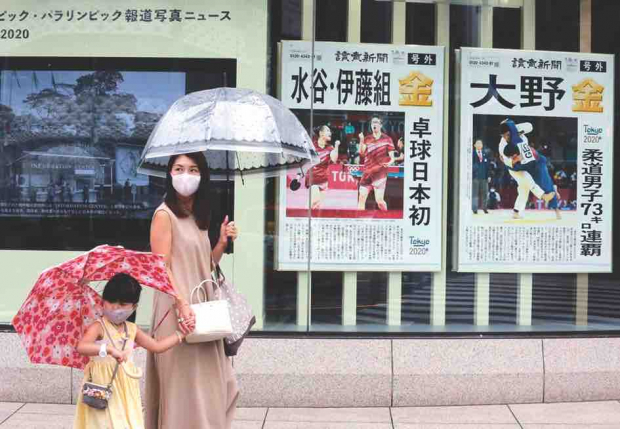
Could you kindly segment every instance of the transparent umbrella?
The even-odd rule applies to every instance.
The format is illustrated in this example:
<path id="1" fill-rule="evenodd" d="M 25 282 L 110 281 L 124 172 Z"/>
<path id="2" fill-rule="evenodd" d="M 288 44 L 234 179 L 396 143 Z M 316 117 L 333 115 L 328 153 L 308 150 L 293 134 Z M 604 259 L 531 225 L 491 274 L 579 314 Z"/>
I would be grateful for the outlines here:
<path id="1" fill-rule="evenodd" d="M 318 162 L 318 157 L 309 135 L 295 115 L 278 100 L 270 96 L 246 89 L 218 88 L 189 94 L 175 102 L 159 121 L 150 136 L 142 155 L 138 172 L 146 174 L 165 177 L 165 171 L 170 155 L 204 151 L 213 179 L 219 179 L 259 172 L 274 176 L 281 169 L 296 165 L 305 170 Z"/>

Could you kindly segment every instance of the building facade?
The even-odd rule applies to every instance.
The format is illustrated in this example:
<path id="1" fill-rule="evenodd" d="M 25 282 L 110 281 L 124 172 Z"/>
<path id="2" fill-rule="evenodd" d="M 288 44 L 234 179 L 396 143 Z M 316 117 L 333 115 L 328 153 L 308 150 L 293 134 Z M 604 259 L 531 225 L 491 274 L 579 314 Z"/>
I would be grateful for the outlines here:
<path id="1" fill-rule="evenodd" d="M 57 5 L 29 0 L 9 1 L 0 8 L 0 268 L 4 274 L 0 291 L 0 347 L 8 351 L 0 361 L 0 401 L 74 402 L 81 373 L 67 368 L 31 365 L 10 323 L 41 271 L 104 243 L 148 251 L 150 217 L 163 197 L 163 181 L 137 173 L 141 151 L 158 120 L 176 99 L 190 92 L 225 86 L 252 89 L 282 99 L 307 129 L 320 154 L 337 150 L 324 169 L 213 182 L 213 240 L 225 215 L 232 215 L 242 234 L 222 263 L 224 271 L 251 302 L 258 322 L 234 362 L 242 388 L 244 406 L 413 406 L 619 399 L 620 295 L 614 257 L 613 182 L 618 40 L 619 3 L 603 0 L 209 0 L 135 2 L 70 0 Z M 551 182 L 546 186 L 536 179 L 525 192 L 515 164 L 525 164 L 523 150 L 507 164 L 502 142 L 504 120 L 532 125 L 533 131 L 518 130 Z M 385 176 L 368 176 L 374 149 L 385 148 Z M 148 328 L 151 316 L 151 294 L 144 293 L 137 321 Z"/>

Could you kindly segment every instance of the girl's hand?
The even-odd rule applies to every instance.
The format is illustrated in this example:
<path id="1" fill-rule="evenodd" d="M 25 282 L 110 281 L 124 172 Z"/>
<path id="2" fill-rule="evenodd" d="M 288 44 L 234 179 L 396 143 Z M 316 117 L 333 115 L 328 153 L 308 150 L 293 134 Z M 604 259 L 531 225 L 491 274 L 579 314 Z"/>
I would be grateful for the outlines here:
<path id="1" fill-rule="evenodd" d="M 228 222 L 228 216 L 226 216 L 221 225 L 220 230 L 220 237 L 219 241 L 223 244 L 227 244 L 227 239 L 230 237 L 234 242 L 238 236 L 238 230 L 234 222 L 235 221 Z"/>
<path id="2" fill-rule="evenodd" d="M 128 350 L 125 350 L 120 353 L 121 355 L 121 363 L 123 362 L 127 362 L 132 352 L 132 350 L 130 349 L 126 349 Z"/>
<path id="3" fill-rule="evenodd" d="M 129 355 L 128 350 L 121 352 L 116 349 L 117 348 L 112 348 L 110 355 L 120 363 L 122 363 L 126 361 Z"/>
<path id="4" fill-rule="evenodd" d="M 194 331 L 195 327 L 195 313 L 191 307 L 187 303 L 183 303 L 177 307 L 178 320 L 178 324 L 180 329 L 184 336 L 186 336 Z"/>

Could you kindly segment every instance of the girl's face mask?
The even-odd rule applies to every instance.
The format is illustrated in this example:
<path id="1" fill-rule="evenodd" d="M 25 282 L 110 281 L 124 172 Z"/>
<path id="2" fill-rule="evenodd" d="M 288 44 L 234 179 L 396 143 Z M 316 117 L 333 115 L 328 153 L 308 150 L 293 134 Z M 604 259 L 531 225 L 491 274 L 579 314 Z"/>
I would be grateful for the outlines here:
<path id="1" fill-rule="evenodd" d="M 104 305 L 103 314 L 111 323 L 118 325 L 121 324 L 127 320 L 135 311 L 135 305 L 130 308 L 123 308 L 112 310 L 114 309 L 106 309 Z"/>

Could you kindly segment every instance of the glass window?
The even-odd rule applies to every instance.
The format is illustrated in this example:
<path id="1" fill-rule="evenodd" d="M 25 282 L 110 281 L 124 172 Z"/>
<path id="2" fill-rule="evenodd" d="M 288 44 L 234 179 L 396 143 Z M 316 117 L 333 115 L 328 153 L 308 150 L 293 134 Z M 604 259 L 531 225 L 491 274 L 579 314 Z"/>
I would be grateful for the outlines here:
<path id="1" fill-rule="evenodd" d="M 579 45 L 580 39 L 580 0 L 559 1 L 557 0 L 536 1 L 536 24 L 535 28 L 536 40 L 536 49 L 541 50 L 550 50 L 577 52 L 581 49 Z M 562 25 L 549 25 L 550 22 L 562 23 Z"/>
<path id="2" fill-rule="evenodd" d="M 436 4 L 414 3 L 407 2 L 406 5 L 406 35 L 405 40 L 406 44 L 410 44 L 431 45 L 435 44 L 436 26 Z"/>
<path id="3" fill-rule="evenodd" d="M 392 24 L 393 6 L 392 2 L 385 2 L 369 0 L 362 0 L 361 5 L 361 14 L 360 31 L 362 43 L 391 43 L 392 39 Z M 355 26 L 357 23 L 353 23 Z"/>
<path id="4" fill-rule="evenodd" d="M 8 324 L 41 271 L 104 242 L 147 251 L 150 220 L 164 193 L 163 179 L 136 174 L 136 163 L 156 123 L 173 102 L 187 93 L 223 86 L 251 88 L 284 101 L 305 128 L 325 168 L 262 174 L 212 182 L 211 242 L 217 241 L 221 219 L 231 214 L 243 233 L 222 263 L 229 278 L 247 295 L 257 315 L 256 331 L 409 334 L 456 332 L 463 334 L 614 331 L 618 325 L 620 295 L 616 273 L 549 273 L 535 267 L 489 271 L 477 267 L 459 272 L 458 243 L 467 239 L 488 251 L 494 245 L 461 233 L 463 189 L 475 189 L 463 184 L 459 173 L 468 167 L 461 155 L 468 150 L 474 163 L 475 142 L 463 137 L 462 54 L 486 71 L 496 61 L 468 48 L 514 50 L 514 72 L 496 76 L 500 85 L 488 92 L 494 103 L 503 93 L 519 112 L 523 104 L 573 100 L 572 87 L 554 88 L 552 63 L 547 74 L 535 74 L 528 91 L 516 69 L 539 67 L 527 57 L 557 51 L 566 53 L 561 71 L 585 73 L 577 53 L 618 55 L 618 3 L 603 0 L 397 1 L 217 0 L 217 13 L 203 14 L 204 1 L 172 2 L 164 15 L 150 16 L 140 9 L 115 17 L 114 10 L 127 10 L 123 2 L 98 2 L 115 24 L 100 19 L 70 26 L 68 12 L 33 22 L 29 14 L 0 48 L 0 266 L 8 275 L 0 295 L 0 324 Z M 572 118 L 515 114 L 511 117 L 538 127 L 528 138 L 536 153 L 548 159 L 547 170 L 567 220 L 576 213 L 581 199 L 578 165 L 580 126 Z M 519 185 L 504 165 L 499 123 L 506 118 L 503 112 L 487 112 L 473 124 L 492 166 L 485 186 L 477 183 L 487 201 L 467 209 L 469 215 L 494 217 L 496 209 L 507 217 L 496 226 L 512 225 Z M 554 209 L 533 191 L 524 206 L 537 216 Z M 40 14 L 37 3 L 8 0 L 6 7 Z M 618 70 L 614 68 L 614 106 L 603 106 L 618 112 Z M 139 311 L 140 323 L 149 324 L 150 308 L 145 302 Z M 440 250 L 427 265 L 421 262 L 432 246 Z M 531 227 L 543 231 L 558 226 L 551 221 Z M 566 230 L 557 230 L 558 244 L 568 236 Z M 596 70 L 588 75 L 594 81 L 606 71 Z M 619 241 L 612 222 L 611 239 Z M 66 11 L 80 1 L 69 0 Z M 615 156 L 603 162 L 615 166 Z M 602 180 L 611 185 L 610 172 Z M 109 37 L 102 40 L 100 25 Z M 610 142 L 616 133 L 606 132 Z"/>

